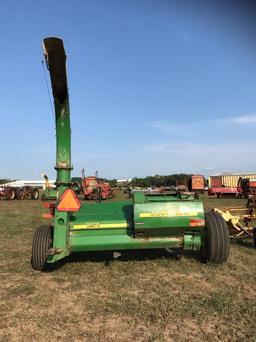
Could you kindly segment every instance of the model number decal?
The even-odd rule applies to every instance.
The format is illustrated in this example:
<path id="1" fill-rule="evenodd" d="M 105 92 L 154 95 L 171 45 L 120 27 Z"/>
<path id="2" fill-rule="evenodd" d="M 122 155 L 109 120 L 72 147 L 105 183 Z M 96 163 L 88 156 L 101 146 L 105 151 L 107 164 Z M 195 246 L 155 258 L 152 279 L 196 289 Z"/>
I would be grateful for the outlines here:
<path id="1" fill-rule="evenodd" d="M 181 211 L 175 212 L 163 211 L 165 212 L 149 212 L 141 213 L 140 212 L 139 217 L 143 218 L 147 218 L 168 217 L 185 216 L 198 216 L 198 212 Z"/>
<path id="2" fill-rule="evenodd" d="M 100 228 L 100 223 L 98 222 L 91 222 L 83 225 L 85 229 L 86 228 L 87 229 Z"/>
<path id="3" fill-rule="evenodd" d="M 70 229 L 74 228 L 72 229 L 105 229 L 110 228 L 108 229 L 115 228 L 126 228 L 128 227 L 128 223 L 104 223 L 94 222 L 90 222 L 85 224 L 79 224 L 75 225 Z"/>
<path id="4" fill-rule="evenodd" d="M 139 217 L 168 217 L 169 215 L 170 214 L 166 211 L 164 212 L 151 212 L 141 213 L 140 212 Z"/>

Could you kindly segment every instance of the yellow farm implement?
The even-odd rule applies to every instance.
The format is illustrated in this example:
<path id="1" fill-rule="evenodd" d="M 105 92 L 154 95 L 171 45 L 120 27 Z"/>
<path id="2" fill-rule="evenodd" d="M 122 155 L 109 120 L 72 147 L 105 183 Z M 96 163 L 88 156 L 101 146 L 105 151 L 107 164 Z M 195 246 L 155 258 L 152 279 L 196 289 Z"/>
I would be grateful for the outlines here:
<path id="1" fill-rule="evenodd" d="M 230 237 L 234 239 L 245 238 L 249 238 L 253 239 L 256 248 L 256 209 L 254 208 L 246 207 L 233 207 L 215 208 L 212 210 L 221 215 L 225 221 L 226 221 L 230 231 Z"/>

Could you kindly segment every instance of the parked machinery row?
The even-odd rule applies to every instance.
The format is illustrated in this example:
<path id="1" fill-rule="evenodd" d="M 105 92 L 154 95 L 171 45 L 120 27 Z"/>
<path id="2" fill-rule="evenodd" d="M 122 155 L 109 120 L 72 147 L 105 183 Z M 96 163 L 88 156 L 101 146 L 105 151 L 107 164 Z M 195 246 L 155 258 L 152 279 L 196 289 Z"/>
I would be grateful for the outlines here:
<path id="1" fill-rule="evenodd" d="M 108 183 L 101 180 L 96 176 L 91 176 L 85 177 L 85 172 L 82 168 L 82 177 L 73 177 L 70 184 L 72 188 L 76 194 L 82 194 L 85 200 L 104 200 L 109 199 L 113 197 L 113 190 Z M 44 174 L 45 181 L 45 190 L 42 196 L 42 200 L 55 200 L 57 197 L 57 191 L 56 187 L 50 186 L 49 181 L 47 175 Z"/>
<path id="2" fill-rule="evenodd" d="M 237 182 L 236 186 L 226 186 L 223 184 L 219 186 L 211 186 L 208 190 L 208 195 L 211 196 L 215 196 L 218 198 L 224 197 L 245 198 L 249 198 L 256 193 L 256 179 L 244 178 L 240 177 Z"/>
<path id="3" fill-rule="evenodd" d="M 36 188 L 29 186 L 18 187 L 4 186 L 0 186 L 0 198 L 4 198 L 8 200 L 12 200 L 16 199 L 21 200 L 26 199 L 30 199 L 37 200 L 39 197 L 39 192 L 38 188 Z"/>

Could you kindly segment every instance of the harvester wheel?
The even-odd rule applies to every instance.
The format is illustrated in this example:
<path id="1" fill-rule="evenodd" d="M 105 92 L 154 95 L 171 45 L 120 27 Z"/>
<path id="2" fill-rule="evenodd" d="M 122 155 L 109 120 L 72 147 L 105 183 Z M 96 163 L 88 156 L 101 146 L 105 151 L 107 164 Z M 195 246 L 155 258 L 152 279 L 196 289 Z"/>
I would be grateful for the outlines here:
<path id="1" fill-rule="evenodd" d="M 6 198 L 9 200 L 14 200 L 16 196 L 16 193 L 14 189 L 9 189 L 6 195 Z"/>
<path id="2" fill-rule="evenodd" d="M 26 195 L 24 190 L 22 189 L 18 189 L 17 192 L 16 196 L 18 200 L 21 200 L 25 199 Z"/>
<path id="3" fill-rule="evenodd" d="M 206 240 L 204 251 L 202 251 L 202 257 L 206 260 L 204 261 L 209 261 L 220 264 L 224 262 L 228 259 L 230 247 L 230 243 L 229 232 L 227 225 L 224 219 L 218 213 L 214 212 L 207 212 L 205 215 Z"/>
<path id="4" fill-rule="evenodd" d="M 39 227 L 38 227 L 34 234 L 32 246 L 32 253 L 31 262 L 32 268 L 36 270 L 43 271 L 47 269 L 47 259 L 49 251 L 49 250 L 52 246 L 53 239 L 52 234 L 52 227 L 48 225 L 43 225 Z"/>
<path id="5" fill-rule="evenodd" d="M 38 200 L 39 196 L 39 192 L 38 189 L 32 189 L 31 194 L 31 199 L 36 200 Z"/>

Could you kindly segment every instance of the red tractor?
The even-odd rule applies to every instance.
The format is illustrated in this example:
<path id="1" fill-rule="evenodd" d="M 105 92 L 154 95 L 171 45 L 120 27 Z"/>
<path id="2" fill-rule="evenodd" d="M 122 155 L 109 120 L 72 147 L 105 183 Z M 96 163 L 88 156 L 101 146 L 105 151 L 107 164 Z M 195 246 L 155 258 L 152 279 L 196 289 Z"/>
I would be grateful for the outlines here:
<path id="1" fill-rule="evenodd" d="M 0 186 L 0 197 L 2 197 L 8 200 L 14 200 L 16 197 L 16 191 L 13 187 L 7 186 Z"/>
<path id="2" fill-rule="evenodd" d="M 82 170 L 82 187 L 83 189 L 84 199 L 91 200 L 105 200 L 113 197 L 113 191 L 108 183 L 98 179 L 99 178 L 95 176 L 91 176 L 85 177 L 84 170 Z"/>
<path id="3" fill-rule="evenodd" d="M 8 200 L 14 200 L 15 198 L 19 200 L 28 199 L 32 198 L 30 199 L 37 200 L 39 197 L 39 190 L 30 186 L 17 187 L 7 186 L 0 186 L 0 197 L 3 197 Z"/>

